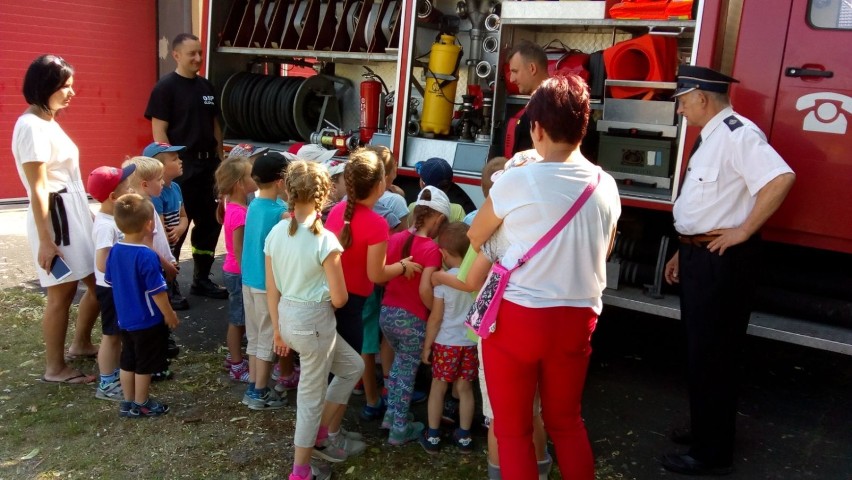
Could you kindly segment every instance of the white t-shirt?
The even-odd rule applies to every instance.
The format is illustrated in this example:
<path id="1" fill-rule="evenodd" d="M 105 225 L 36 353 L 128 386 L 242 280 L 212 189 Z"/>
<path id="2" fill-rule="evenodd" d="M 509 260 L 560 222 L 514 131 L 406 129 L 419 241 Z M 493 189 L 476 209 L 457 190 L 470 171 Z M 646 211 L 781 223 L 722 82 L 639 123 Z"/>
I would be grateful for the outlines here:
<path id="1" fill-rule="evenodd" d="M 490 193 L 495 214 L 503 220 L 502 229 L 509 246 L 500 262 L 507 268 L 512 268 L 517 262 L 569 209 L 589 182 L 601 172 L 600 182 L 594 193 L 567 226 L 538 254 L 512 274 L 504 298 L 525 307 L 540 308 L 560 306 L 591 307 L 599 313 L 602 307 L 601 294 L 606 285 L 606 255 L 621 209 L 617 186 L 612 177 L 587 161 L 567 163 L 533 163 L 520 168 L 512 168 L 497 179 Z"/>
<path id="2" fill-rule="evenodd" d="M 460 291 L 445 285 L 441 285 L 434 288 L 434 297 L 443 299 L 444 305 L 443 320 L 438 334 L 435 339 L 435 343 L 447 346 L 471 346 L 476 345 L 476 341 L 471 341 L 467 336 L 467 328 L 464 323 L 467 318 L 473 299 L 470 293 Z M 459 268 L 452 268 L 447 271 L 454 276 L 458 275 Z"/>
<path id="3" fill-rule="evenodd" d="M 314 218 L 310 218 L 303 224 L 299 224 L 294 236 L 289 236 L 290 218 L 286 218 L 274 226 L 266 238 L 264 248 L 265 255 L 270 256 L 275 283 L 283 299 L 301 302 L 323 302 L 331 299 L 328 283 L 322 264 L 331 252 L 343 252 L 343 249 L 334 233 L 324 228 L 319 235 L 314 235 L 309 228 Z"/>
<path id="4" fill-rule="evenodd" d="M 94 267 L 96 282 L 97 285 L 105 287 L 112 287 L 104 281 L 104 272 L 97 269 L 97 251 L 106 248 L 111 248 L 118 242 L 123 240 L 124 236 L 117 227 L 115 223 L 114 216 L 100 212 L 96 212 L 92 233 L 95 251 L 95 263 Z"/>
<path id="5" fill-rule="evenodd" d="M 702 143 L 690 159 L 681 194 L 675 203 L 673 210 L 676 230 L 681 234 L 696 235 L 723 228 L 736 228 L 743 224 L 755 205 L 757 193 L 769 182 L 779 175 L 793 171 L 767 142 L 764 134 L 753 122 L 737 114 L 729 107 L 716 114 L 701 130 Z"/>
<path id="6" fill-rule="evenodd" d="M 155 211 L 153 216 L 155 225 L 153 236 L 153 249 L 160 257 L 165 259 L 171 263 L 175 263 L 176 260 L 172 252 L 159 214 Z"/>
<path id="7" fill-rule="evenodd" d="M 81 178 L 79 166 L 79 151 L 77 147 L 56 121 L 46 121 L 33 114 L 28 113 L 20 116 L 14 130 L 12 147 L 14 156 L 19 164 L 18 173 L 21 181 L 27 192 L 27 197 L 31 196 L 29 185 L 20 164 L 28 162 L 41 162 L 45 164 L 45 171 L 47 183 L 46 190 L 50 192 L 60 191 Z"/>

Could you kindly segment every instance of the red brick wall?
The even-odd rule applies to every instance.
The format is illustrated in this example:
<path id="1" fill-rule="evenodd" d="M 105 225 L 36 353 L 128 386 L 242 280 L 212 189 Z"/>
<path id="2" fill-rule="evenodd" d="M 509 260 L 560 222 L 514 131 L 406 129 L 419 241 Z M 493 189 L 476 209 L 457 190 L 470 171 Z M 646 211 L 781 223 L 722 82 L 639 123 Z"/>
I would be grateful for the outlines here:
<path id="1" fill-rule="evenodd" d="M 34 58 L 45 53 L 59 54 L 75 68 L 74 85 L 76 96 L 68 108 L 57 119 L 79 148 L 84 183 L 90 171 L 100 165 L 119 165 L 126 155 L 137 155 L 151 140 L 151 125 L 143 116 L 148 97 L 157 77 L 157 38 L 156 1 L 98 0 L 75 0 L 63 1 L 27 0 L 19 2 L 4 2 L 0 14 L 0 139 L 0 180 L 0 199 L 24 197 L 25 191 L 18 178 L 10 147 L 14 122 L 27 106 L 21 91 L 24 73 Z"/>

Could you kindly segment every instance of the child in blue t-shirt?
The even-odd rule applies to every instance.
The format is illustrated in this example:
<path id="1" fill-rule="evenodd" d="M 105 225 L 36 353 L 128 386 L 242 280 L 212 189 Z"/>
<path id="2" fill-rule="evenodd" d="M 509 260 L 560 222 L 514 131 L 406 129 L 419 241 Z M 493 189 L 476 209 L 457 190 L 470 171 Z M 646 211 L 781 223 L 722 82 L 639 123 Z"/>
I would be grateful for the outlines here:
<path id="1" fill-rule="evenodd" d="M 265 258 L 263 249 L 266 237 L 287 211 L 288 205 L 280 198 L 285 196 L 284 173 L 290 160 L 279 152 L 266 152 L 254 161 L 251 174 L 258 187 L 256 198 L 248 205 L 245 221 L 241 262 L 243 303 L 245 314 L 245 328 L 247 340 L 246 354 L 249 359 L 249 385 L 243 397 L 243 404 L 256 411 L 286 406 L 286 398 L 269 393 L 268 383 L 275 358 L 272 341 L 273 327 L 267 303 Z M 288 386 L 298 384 L 298 372 L 294 370 L 292 354 L 282 357 L 278 379 L 282 386 L 280 390 L 276 384 L 276 391 L 285 392 Z"/>
<path id="2" fill-rule="evenodd" d="M 149 397 L 149 388 L 153 374 L 157 372 L 166 357 L 166 342 L 169 332 L 168 328 L 176 328 L 179 322 L 169 303 L 166 283 L 161 270 L 159 256 L 145 244 L 154 231 L 154 207 L 149 201 L 137 194 L 126 194 L 117 199 L 114 206 L 114 217 L 116 225 L 124 235 L 124 239 L 113 246 L 106 263 L 105 280 L 113 289 L 113 296 L 122 338 L 122 348 L 120 360 L 120 375 L 125 401 L 120 404 L 119 416 L 132 418 L 163 415 L 169 412 L 168 406 Z"/>
<path id="3" fill-rule="evenodd" d="M 143 149 L 143 156 L 153 158 L 161 162 L 163 166 L 163 185 L 161 194 L 150 198 L 163 224 L 170 248 L 177 265 L 180 255 L 179 240 L 185 233 L 189 224 L 180 186 L 173 181 L 183 173 L 182 163 L 178 153 L 186 148 L 182 146 L 173 146 L 167 143 L 153 142 Z M 173 310 L 185 310 L 189 308 L 189 303 L 182 295 L 176 278 L 171 281 L 167 281 L 169 298 Z"/>

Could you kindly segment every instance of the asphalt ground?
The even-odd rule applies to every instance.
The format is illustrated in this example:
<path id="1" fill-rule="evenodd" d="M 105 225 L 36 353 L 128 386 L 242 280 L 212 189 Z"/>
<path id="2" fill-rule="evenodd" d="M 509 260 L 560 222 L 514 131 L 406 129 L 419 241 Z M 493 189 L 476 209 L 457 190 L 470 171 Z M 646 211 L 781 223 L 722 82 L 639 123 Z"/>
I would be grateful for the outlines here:
<path id="1" fill-rule="evenodd" d="M 728 479 L 803 479 L 852 480 L 852 357 L 750 336 L 745 346 L 739 409 L 735 471 Z M 593 338 L 593 351 L 584 398 L 584 416 L 595 455 L 614 478 L 639 480 L 682 477 L 662 470 L 656 459 L 662 454 L 682 450 L 667 438 L 672 428 L 688 425 L 688 407 L 685 380 L 685 352 L 681 322 L 613 308 L 605 308 Z M 17 287 L 38 288 L 24 226 L 25 210 L 19 206 L 0 208 L 0 288 Z M 177 332 L 178 342 L 184 349 L 195 351 L 222 351 L 226 328 L 226 302 L 187 295 L 192 308 L 179 313 L 182 322 Z M 361 422 L 356 416 L 363 404 L 363 397 L 354 396 L 346 419 L 370 437 L 379 435 L 376 422 Z M 182 256 L 179 279 L 187 294 L 192 268 L 188 249 Z M 213 278 L 219 282 L 224 248 L 220 240 Z M 419 420 L 425 419 L 425 405 L 415 405 L 414 412 Z M 180 357 L 172 365 L 176 375 L 180 376 Z M 242 387 L 234 385 L 235 398 L 241 395 Z M 480 426 L 476 434 L 481 440 L 484 433 Z"/>

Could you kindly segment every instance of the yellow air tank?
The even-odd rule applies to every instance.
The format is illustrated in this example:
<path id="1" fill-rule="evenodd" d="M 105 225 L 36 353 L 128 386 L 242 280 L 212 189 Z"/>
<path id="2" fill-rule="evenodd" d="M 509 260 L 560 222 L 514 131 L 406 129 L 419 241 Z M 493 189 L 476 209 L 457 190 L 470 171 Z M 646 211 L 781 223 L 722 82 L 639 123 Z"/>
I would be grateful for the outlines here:
<path id="1" fill-rule="evenodd" d="M 429 60 L 421 119 L 420 123 L 422 132 L 446 135 L 450 133 L 451 124 L 457 85 L 457 72 L 461 51 L 461 46 L 455 44 L 455 36 L 442 34 L 437 42 L 432 45 Z"/>

